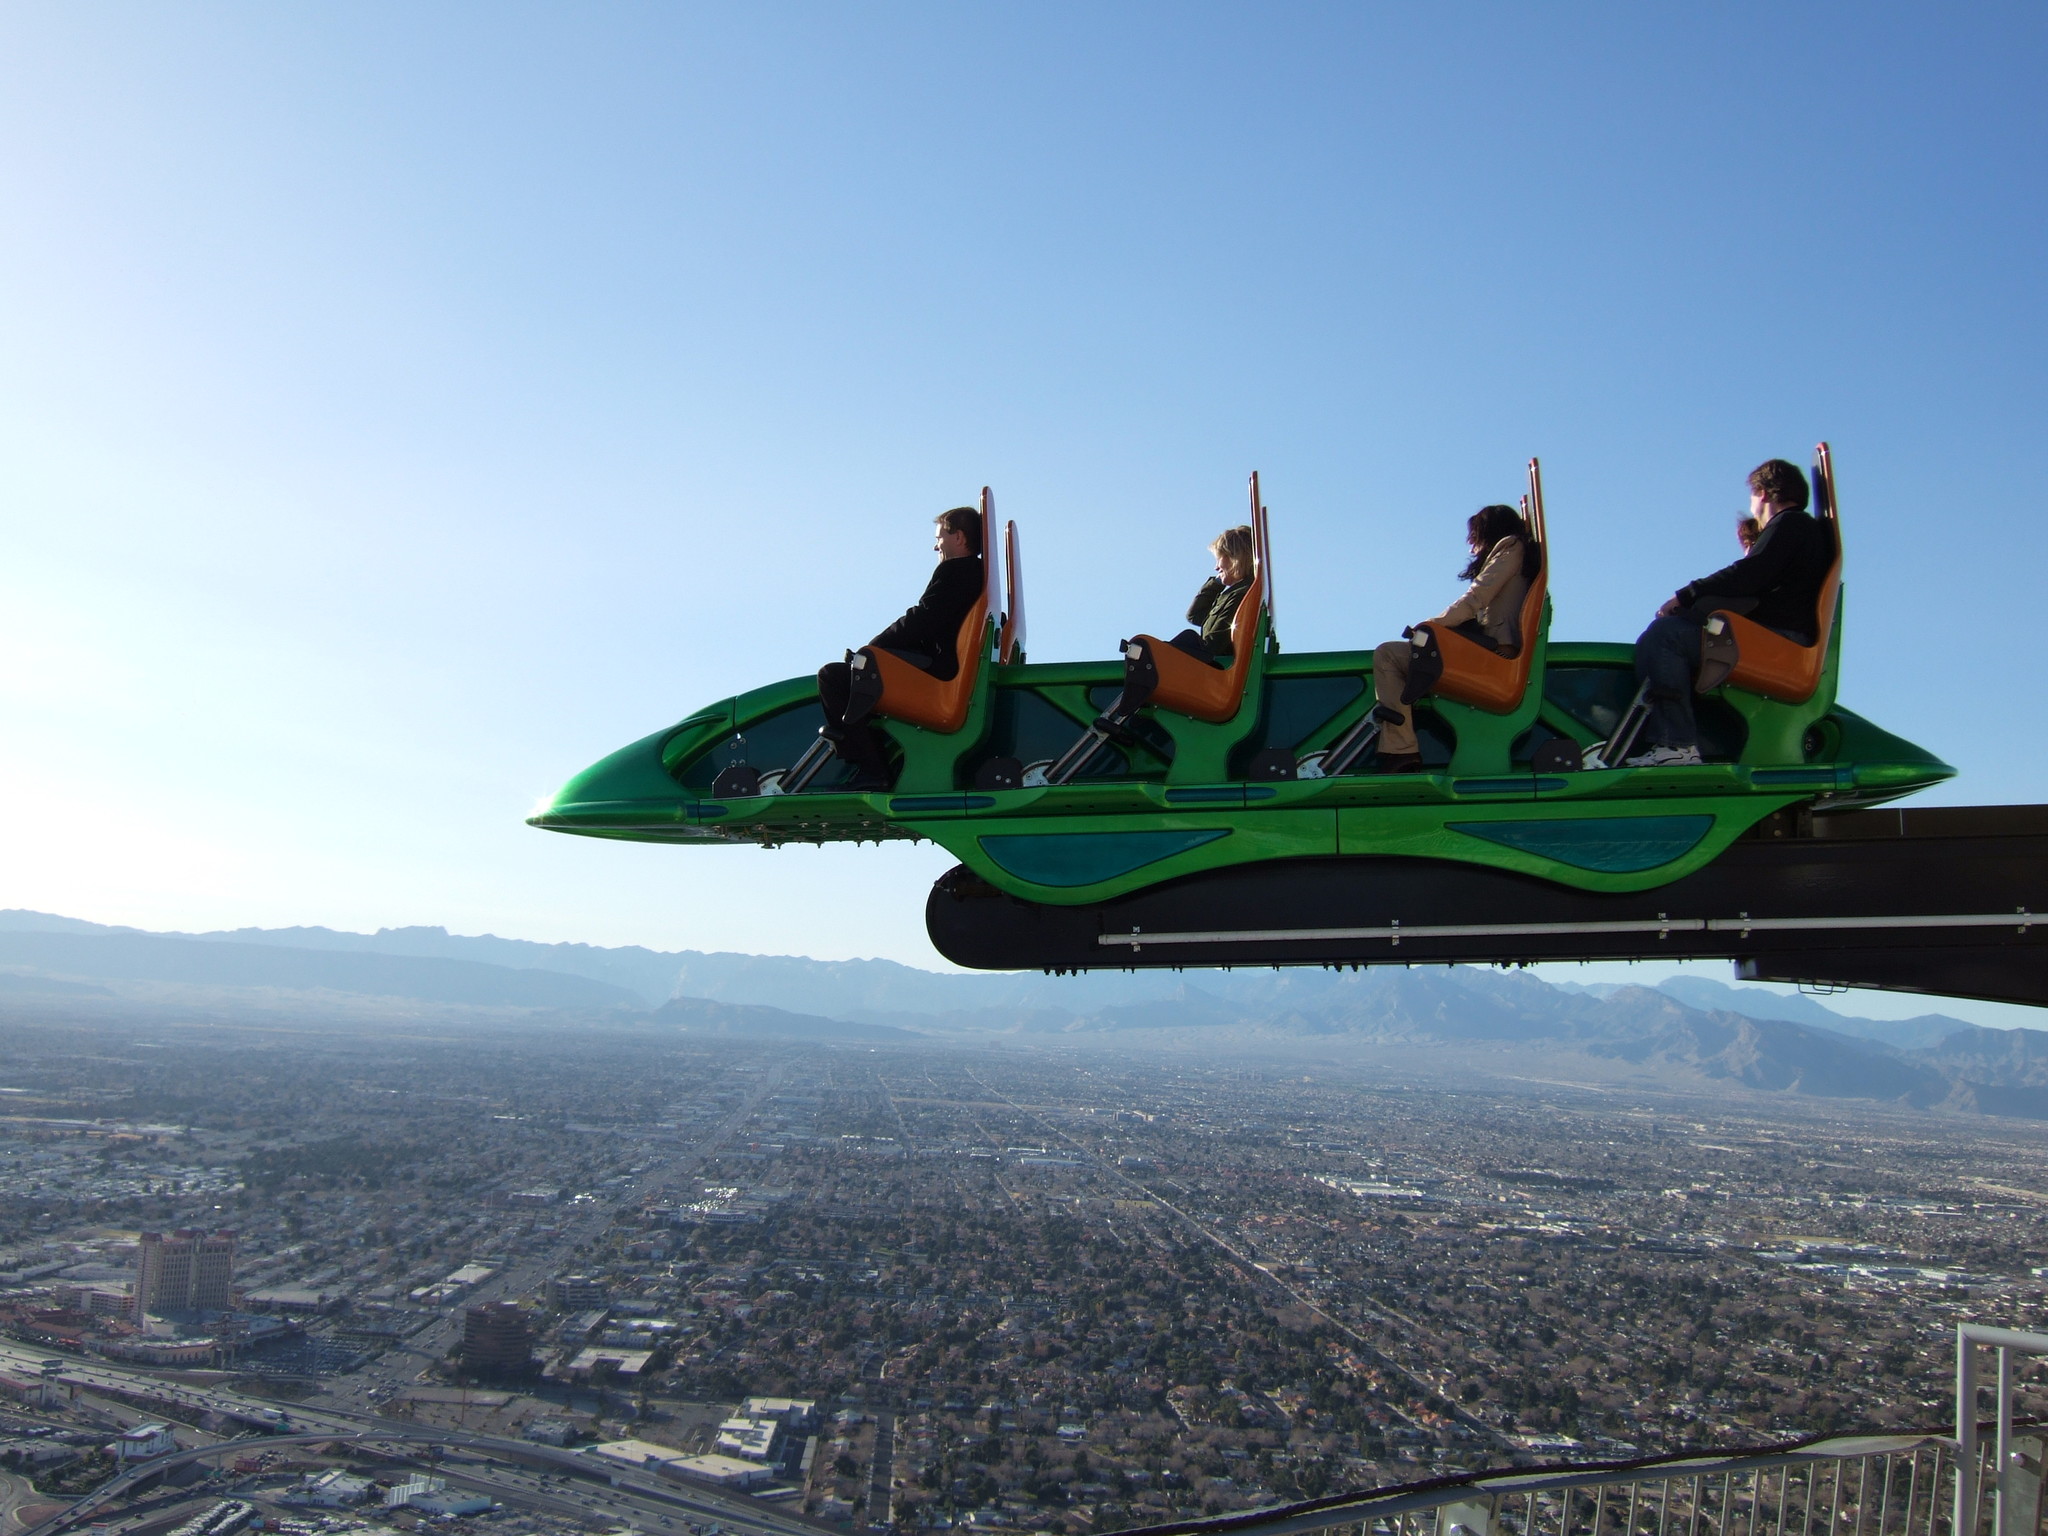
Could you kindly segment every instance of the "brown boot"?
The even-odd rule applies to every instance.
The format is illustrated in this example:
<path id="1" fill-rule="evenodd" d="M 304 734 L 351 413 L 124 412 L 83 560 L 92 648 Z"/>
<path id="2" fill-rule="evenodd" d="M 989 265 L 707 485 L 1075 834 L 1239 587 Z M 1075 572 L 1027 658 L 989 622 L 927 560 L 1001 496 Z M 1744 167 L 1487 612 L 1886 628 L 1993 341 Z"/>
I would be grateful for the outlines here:
<path id="1" fill-rule="evenodd" d="M 1377 771 L 1381 774 L 1406 774 L 1423 772 L 1424 766 L 1420 752 L 1404 753 L 1382 753 L 1378 758 Z"/>

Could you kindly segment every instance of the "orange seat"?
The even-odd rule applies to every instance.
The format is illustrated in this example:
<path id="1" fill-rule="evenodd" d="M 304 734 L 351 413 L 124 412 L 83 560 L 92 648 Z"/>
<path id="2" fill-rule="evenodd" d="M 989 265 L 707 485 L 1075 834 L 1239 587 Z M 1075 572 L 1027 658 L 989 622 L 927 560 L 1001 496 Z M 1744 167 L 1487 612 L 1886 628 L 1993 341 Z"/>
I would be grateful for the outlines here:
<path id="1" fill-rule="evenodd" d="M 1233 657 L 1228 667 L 1217 667 L 1150 635 L 1141 635 L 1133 642 L 1146 644 L 1158 672 L 1158 684 L 1145 702 L 1210 723 L 1221 723 L 1234 717 L 1241 705 L 1254 652 L 1264 593 L 1263 571 L 1253 579 L 1234 616 L 1231 633 Z"/>
<path id="2" fill-rule="evenodd" d="M 1540 471 L 1534 459 L 1530 464 L 1531 491 L 1522 508 L 1540 559 L 1537 575 L 1530 581 L 1518 617 L 1519 646 L 1513 657 L 1495 651 L 1444 625 L 1420 625 L 1436 638 L 1443 663 L 1442 675 L 1430 693 L 1496 714 L 1512 713 L 1524 699 L 1541 630 L 1549 566 L 1546 523 L 1543 509 Z"/>
<path id="3" fill-rule="evenodd" d="M 1834 556 L 1816 601 L 1818 627 L 1814 643 L 1806 647 L 1744 617 L 1721 609 L 1708 616 L 1709 627 L 1718 620 L 1735 641 L 1738 659 L 1722 685 L 1739 687 L 1786 704 L 1801 704 L 1811 698 L 1822 680 L 1838 604 L 1842 559 L 1838 520 L 1830 504 L 1823 511 L 1823 521 L 1835 543 Z"/>
<path id="4" fill-rule="evenodd" d="M 982 594 L 963 619 L 955 644 L 957 671 L 951 679 L 941 679 L 879 647 L 863 647 L 859 654 L 867 658 L 881 684 L 881 693 L 870 713 L 894 719 L 940 734 L 960 732 L 972 708 L 994 592 L 993 504 L 989 488 L 983 487 L 979 503 L 984 579 Z"/>
<path id="5" fill-rule="evenodd" d="M 1143 702 L 1213 725 L 1231 721 L 1242 707 L 1258 642 L 1261 617 L 1271 613 L 1271 564 L 1269 522 L 1260 494 L 1259 477 L 1255 472 L 1249 482 L 1253 539 L 1253 575 L 1233 618 L 1231 637 L 1232 660 L 1228 666 L 1217 667 L 1152 636 L 1140 635 L 1126 645 L 1127 670 L 1141 645 L 1157 674 L 1157 683 Z"/>
<path id="6" fill-rule="evenodd" d="M 1416 628 L 1429 629 L 1437 641 L 1443 661 L 1443 674 L 1430 693 L 1497 714 L 1511 713 L 1522 701 L 1528 684 L 1547 590 L 1547 560 L 1527 589 L 1517 623 L 1522 642 L 1513 656 L 1494 651 L 1447 626 L 1425 625 Z"/>
<path id="7" fill-rule="evenodd" d="M 881 679 L 883 693 L 871 712 L 940 733 L 956 733 L 966 722 L 982 657 L 988 606 L 986 594 L 969 609 L 956 639 L 957 670 L 953 678 L 942 680 L 886 650 L 875 647 L 862 648 Z"/>

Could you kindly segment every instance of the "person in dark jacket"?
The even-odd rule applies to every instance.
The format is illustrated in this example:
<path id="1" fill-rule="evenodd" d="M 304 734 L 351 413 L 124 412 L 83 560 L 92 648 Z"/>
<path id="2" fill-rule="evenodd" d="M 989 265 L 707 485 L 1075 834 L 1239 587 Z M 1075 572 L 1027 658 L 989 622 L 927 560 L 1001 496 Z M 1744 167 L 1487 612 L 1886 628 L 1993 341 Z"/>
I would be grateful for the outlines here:
<path id="1" fill-rule="evenodd" d="M 1254 533 L 1248 525 L 1239 525 L 1223 531 L 1210 545 L 1217 572 L 1200 587 L 1186 615 L 1191 628 L 1183 631 L 1169 642 L 1179 649 L 1220 666 L 1229 664 L 1234 658 L 1233 633 L 1235 617 L 1252 580 L 1254 568 Z"/>
<path id="2" fill-rule="evenodd" d="M 1808 512 L 1809 490 L 1805 475 L 1792 463 L 1774 459 L 1755 468 L 1748 480 L 1757 532 L 1745 555 L 1736 562 L 1682 588 L 1664 603 L 1636 644 L 1635 665 L 1639 680 L 1647 680 L 1649 713 L 1641 736 L 1648 749 L 1627 760 L 1630 766 L 1688 766 L 1702 763 L 1691 696 L 1701 660 L 1703 623 L 1716 609 L 1737 613 L 1802 645 L 1814 644 L 1818 630 L 1817 600 L 1835 555 L 1830 530 Z"/>
<path id="3" fill-rule="evenodd" d="M 981 514 L 973 507 L 955 507 L 937 517 L 935 547 L 940 559 L 920 599 L 868 644 L 887 651 L 944 681 L 958 675 L 957 639 L 960 626 L 985 589 Z M 846 721 L 851 685 L 851 669 L 845 661 L 826 664 L 818 673 L 819 696 L 826 722 L 823 732 L 839 757 L 853 767 L 856 776 L 843 787 L 850 790 L 887 789 L 889 777 L 880 739 L 873 727 L 860 720 L 850 726 Z"/>

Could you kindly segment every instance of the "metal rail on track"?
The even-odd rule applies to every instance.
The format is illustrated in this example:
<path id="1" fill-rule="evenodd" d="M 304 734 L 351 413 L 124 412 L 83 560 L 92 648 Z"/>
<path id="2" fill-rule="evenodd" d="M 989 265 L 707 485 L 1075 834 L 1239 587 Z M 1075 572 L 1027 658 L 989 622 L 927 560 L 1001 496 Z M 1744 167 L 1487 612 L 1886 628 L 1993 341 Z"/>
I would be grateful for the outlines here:
<path id="1" fill-rule="evenodd" d="M 1665 918 L 1599 921 L 1477 924 L 1403 924 L 1395 919 L 1384 925 L 1360 927 L 1228 930 L 1147 933 L 1136 926 L 1126 933 L 1104 933 L 1096 940 L 1101 947 L 1338 941 L 1386 939 L 1396 946 L 1404 938 L 1550 937 L 1575 935 L 1726 932 L 1745 937 L 1754 932 L 1808 932 L 1923 929 L 2010 928 L 2025 934 L 2039 921 L 2025 907 L 2001 913 L 1754 918 L 1745 913 L 1732 918 Z"/>
<path id="2" fill-rule="evenodd" d="M 1745 979 L 1888 988 L 2048 1006 L 2048 805 L 1802 812 L 1737 839 L 1705 866 L 1666 884 L 1627 893 L 1583 890 L 1525 873 L 1452 859 L 1357 853 L 1259 859 L 1164 880 L 1098 903 L 1037 903 L 1006 895 L 960 868 L 940 877 L 926 903 L 927 928 L 939 953 L 968 968 L 998 970 L 1274 965 L 1526 964 L 1555 961 L 1731 959 Z"/>

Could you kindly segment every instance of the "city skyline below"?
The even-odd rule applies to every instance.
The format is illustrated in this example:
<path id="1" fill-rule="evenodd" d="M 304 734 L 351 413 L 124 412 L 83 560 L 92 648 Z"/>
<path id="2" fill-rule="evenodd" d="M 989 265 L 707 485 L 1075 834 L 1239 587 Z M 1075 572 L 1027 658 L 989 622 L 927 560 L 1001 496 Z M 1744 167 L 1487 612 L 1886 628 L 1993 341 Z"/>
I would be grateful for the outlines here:
<path id="1" fill-rule="evenodd" d="M 1349 1060 L 1263 1040 L 1220 1051 L 701 1038 L 626 1019 L 456 1032 L 415 1014 L 369 1030 L 346 1018 L 108 1017 L 0 1002 L 11 1112 L 0 1129 L 0 1451 L 56 1503 L 160 1456 L 213 1462 L 196 1484 L 125 1490 L 135 1513 L 322 1510 L 335 1536 L 388 1536 L 419 1512 L 482 1513 L 527 1536 L 658 1525 L 801 1536 L 796 1513 L 845 1532 L 978 1530 L 1089 1536 L 1434 1479 L 1640 1457 L 1735 1456 L 1819 1436 L 1919 1435 L 1948 1417 L 1956 1324 L 2023 1325 L 2048 1299 L 2044 1120 L 1629 1079 L 1566 1082 L 1496 1052 L 1490 1068 L 1430 1062 L 1395 1038 Z M 134 1318 L 126 1302 L 147 1284 L 151 1233 L 235 1228 L 230 1308 Z M 2020 1369 L 2011 1396 L 2025 1417 L 2043 1411 L 2039 1373 Z"/>

